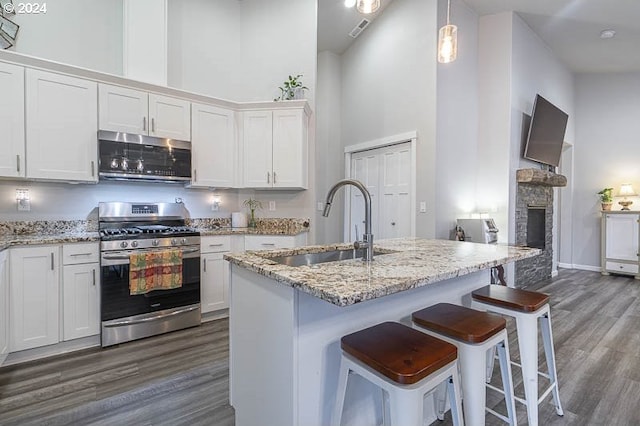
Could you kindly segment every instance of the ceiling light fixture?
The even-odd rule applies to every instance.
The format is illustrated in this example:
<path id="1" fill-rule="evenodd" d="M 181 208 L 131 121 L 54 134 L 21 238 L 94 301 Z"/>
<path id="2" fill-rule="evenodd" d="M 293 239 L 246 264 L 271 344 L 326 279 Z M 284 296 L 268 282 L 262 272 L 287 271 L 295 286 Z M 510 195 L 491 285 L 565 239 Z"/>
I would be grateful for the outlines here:
<path id="1" fill-rule="evenodd" d="M 363 14 L 370 14 L 375 12 L 379 9 L 380 5 L 380 0 L 357 0 L 357 11 Z"/>
<path id="2" fill-rule="evenodd" d="M 600 36 L 601 39 L 609 39 L 613 38 L 616 34 L 616 31 L 611 29 L 606 29 L 601 31 Z"/>
<path id="3" fill-rule="evenodd" d="M 351 8 L 355 6 L 356 4 L 356 0 L 345 0 L 344 2 L 344 6 L 348 8 Z"/>
<path id="4" fill-rule="evenodd" d="M 443 63 L 449 63 L 454 61 L 457 56 L 457 26 L 450 24 L 450 10 L 451 2 L 448 0 L 447 5 L 447 24 L 440 28 L 438 40 L 438 62 Z"/>

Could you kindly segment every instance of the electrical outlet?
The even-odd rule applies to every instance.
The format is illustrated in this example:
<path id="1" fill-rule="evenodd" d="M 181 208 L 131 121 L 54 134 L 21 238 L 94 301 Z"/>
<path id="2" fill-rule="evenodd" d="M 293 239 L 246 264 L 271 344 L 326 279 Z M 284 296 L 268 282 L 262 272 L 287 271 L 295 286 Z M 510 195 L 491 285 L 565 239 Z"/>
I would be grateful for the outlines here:
<path id="1" fill-rule="evenodd" d="M 419 209 L 420 213 L 426 213 L 427 210 L 426 203 L 425 201 L 421 201 L 419 205 Z"/>
<path id="2" fill-rule="evenodd" d="M 18 200 L 17 205 L 18 206 L 17 210 L 20 211 L 30 211 L 30 200 L 26 199 L 28 200 Z"/>
<path id="3" fill-rule="evenodd" d="M 274 201 L 269 201 L 269 211 L 276 211 L 276 202 Z"/>

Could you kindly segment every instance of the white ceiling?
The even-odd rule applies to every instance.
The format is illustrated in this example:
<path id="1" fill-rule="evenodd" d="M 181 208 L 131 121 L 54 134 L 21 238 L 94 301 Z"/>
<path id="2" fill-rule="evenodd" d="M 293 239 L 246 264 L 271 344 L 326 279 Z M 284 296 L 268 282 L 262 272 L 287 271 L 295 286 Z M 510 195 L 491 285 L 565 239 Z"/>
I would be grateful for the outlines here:
<path id="1" fill-rule="evenodd" d="M 640 71 L 640 0 L 463 0 L 480 15 L 494 14 L 506 11 L 515 11 L 545 42 L 566 65 L 574 72 L 617 72 Z M 353 40 L 347 33 L 363 18 L 354 9 L 346 9 L 343 4 L 343 0 L 319 0 L 318 49 L 342 53 Z M 603 29 L 614 29 L 617 33 L 613 39 L 603 40 L 598 36 Z M 382 0 L 382 10 L 392 0 Z M 452 13 L 452 22 L 455 23 L 455 17 Z"/>

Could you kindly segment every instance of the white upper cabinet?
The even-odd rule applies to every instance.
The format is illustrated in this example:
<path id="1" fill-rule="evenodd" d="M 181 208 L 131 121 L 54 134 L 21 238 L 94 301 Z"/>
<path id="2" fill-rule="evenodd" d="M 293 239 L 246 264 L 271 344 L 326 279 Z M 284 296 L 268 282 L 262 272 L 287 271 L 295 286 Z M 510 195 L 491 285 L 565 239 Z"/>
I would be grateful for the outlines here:
<path id="1" fill-rule="evenodd" d="M 97 182 L 97 84 L 92 81 L 31 69 L 26 69 L 26 133 L 27 177 L 31 178 L 73 181 Z"/>
<path id="2" fill-rule="evenodd" d="M 238 161 L 235 124 L 235 112 L 224 108 L 198 104 L 193 103 L 192 111 L 192 187 L 222 187 L 226 188 L 236 186 L 236 165 Z"/>
<path id="3" fill-rule="evenodd" d="M 190 102 L 169 97 L 153 94 L 149 94 L 149 110 L 150 128 L 149 135 L 158 137 L 175 139 L 187 141 L 191 140 Z"/>
<path id="4" fill-rule="evenodd" d="M 101 130 L 140 134 L 148 134 L 148 94 L 137 90 L 114 86 L 99 84 L 99 125 Z"/>
<path id="5" fill-rule="evenodd" d="M 273 169 L 272 182 L 274 188 L 307 188 L 307 172 L 308 168 L 307 159 L 307 117 L 303 109 L 273 110 Z"/>
<path id="6" fill-rule="evenodd" d="M 0 129 L 2 129 L 2 149 L 0 149 L 0 176 L 7 177 L 25 177 L 25 145 L 24 122 L 24 67 L 4 63 L 0 63 L 0 91 L 2 98 L 0 105 Z"/>
<path id="7" fill-rule="evenodd" d="M 247 111 L 243 113 L 243 147 L 244 153 L 243 172 L 243 182 L 245 187 L 254 188 L 307 189 L 308 152 L 308 144 L 307 137 L 308 117 L 304 108 L 292 108 L 290 109 L 277 109 L 270 111 Z"/>
<path id="8" fill-rule="evenodd" d="M 164 138 L 191 141 L 191 124 L 190 120 L 191 112 L 190 102 L 174 98 L 123 87 L 99 84 L 99 125 L 102 130 L 149 135 Z"/>
<path id="9" fill-rule="evenodd" d="M 273 113 L 270 111 L 248 111 L 243 113 L 243 148 L 244 152 L 243 173 L 244 177 L 243 182 L 245 187 L 258 188 L 268 188 L 272 187 L 272 121 Z"/>

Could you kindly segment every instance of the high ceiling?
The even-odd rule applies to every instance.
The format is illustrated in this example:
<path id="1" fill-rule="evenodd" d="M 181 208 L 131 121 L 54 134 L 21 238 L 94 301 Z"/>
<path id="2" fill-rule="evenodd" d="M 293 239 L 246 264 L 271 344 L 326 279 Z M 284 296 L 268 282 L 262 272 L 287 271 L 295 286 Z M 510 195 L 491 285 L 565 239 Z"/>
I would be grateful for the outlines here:
<path id="1" fill-rule="evenodd" d="M 564 63 L 574 72 L 613 72 L 640 71 L 640 0 L 464 0 L 464 2 L 481 16 L 514 10 L 545 42 Z M 343 4 L 343 0 L 319 0 L 319 22 L 318 49 L 343 53 L 353 40 L 347 33 L 361 21 L 362 17 L 354 9 L 346 9 Z M 600 38 L 600 32 L 605 29 L 612 29 L 616 31 L 616 37 L 604 40 Z M 393 0 L 382 0 L 382 10 Z M 455 24 L 455 17 L 452 13 L 452 20 Z"/>

